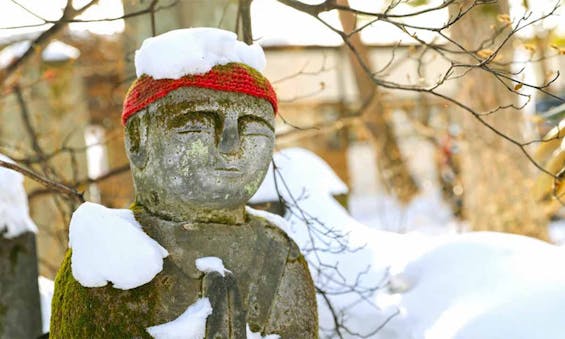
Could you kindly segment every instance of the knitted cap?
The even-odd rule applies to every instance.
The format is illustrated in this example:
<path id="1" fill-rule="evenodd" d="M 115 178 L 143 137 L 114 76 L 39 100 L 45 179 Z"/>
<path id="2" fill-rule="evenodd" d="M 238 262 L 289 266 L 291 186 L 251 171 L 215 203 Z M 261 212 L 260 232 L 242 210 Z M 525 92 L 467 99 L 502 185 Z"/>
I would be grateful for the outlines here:
<path id="1" fill-rule="evenodd" d="M 123 106 L 122 119 L 122 123 L 125 127 L 128 118 L 157 100 L 166 96 L 169 92 L 182 87 L 198 87 L 222 91 L 237 92 L 261 98 L 270 102 L 276 115 L 277 112 L 277 100 L 276 95 L 269 81 L 260 73 L 254 69 L 244 64 L 238 63 L 229 63 L 225 65 L 218 65 L 214 67 L 207 73 L 198 75 L 187 75 L 177 79 L 160 79 L 156 80 L 147 75 L 143 75 L 134 82 L 126 95 Z"/>

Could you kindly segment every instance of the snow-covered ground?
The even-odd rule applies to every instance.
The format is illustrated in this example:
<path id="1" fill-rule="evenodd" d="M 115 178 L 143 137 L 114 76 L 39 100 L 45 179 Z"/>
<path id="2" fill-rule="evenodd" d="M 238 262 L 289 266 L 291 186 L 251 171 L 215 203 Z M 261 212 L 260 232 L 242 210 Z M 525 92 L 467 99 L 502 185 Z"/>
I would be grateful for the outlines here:
<path id="1" fill-rule="evenodd" d="M 492 232 L 458 233 L 465 227 L 454 220 L 438 194 L 429 191 L 404 208 L 389 197 L 373 194 L 353 195 L 349 202 L 352 215 L 330 196 L 341 190 L 339 180 L 317 156 L 304 150 L 288 149 L 277 153 L 274 158 L 278 170 L 276 177 L 270 170 L 265 184 L 254 198 L 255 202 L 272 200 L 275 176 L 280 194 L 289 202 L 290 209 L 286 217 L 287 225 L 283 225 L 306 253 L 317 286 L 330 291 L 326 298 L 318 298 L 321 330 L 334 328 L 334 319 L 329 310 L 328 301 L 337 312 L 345 315 L 341 321 L 355 334 L 341 330 L 344 337 L 355 338 L 366 335 L 372 338 L 390 339 L 505 338 L 563 338 L 559 328 L 565 313 L 556 306 L 565 298 L 565 273 L 557 268 L 565 257 L 565 249 L 526 237 Z M 347 245 L 342 242 L 338 235 L 347 235 Z M 354 286 L 357 291 L 347 291 L 347 286 Z M 319 250 L 312 252 L 312 241 Z"/>

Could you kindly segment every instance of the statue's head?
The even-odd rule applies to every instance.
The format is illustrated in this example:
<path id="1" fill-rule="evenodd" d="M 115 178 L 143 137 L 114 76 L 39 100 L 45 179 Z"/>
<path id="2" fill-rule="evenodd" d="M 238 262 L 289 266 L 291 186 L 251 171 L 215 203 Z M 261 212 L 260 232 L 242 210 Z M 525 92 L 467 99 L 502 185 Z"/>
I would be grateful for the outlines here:
<path id="1" fill-rule="evenodd" d="M 131 165 L 136 192 L 136 202 L 156 213 L 175 218 L 175 210 L 198 209 L 232 209 L 242 207 L 256 191 L 264 178 L 271 159 L 274 142 L 274 121 L 277 105 L 276 96 L 269 82 L 255 69 L 239 63 L 229 63 L 215 66 L 205 74 L 183 76 L 178 79 L 154 79 L 146 74 L 139 77 L 130 89 L 125 101 L 122 121 L 125 127 L 126 149 Z"/>

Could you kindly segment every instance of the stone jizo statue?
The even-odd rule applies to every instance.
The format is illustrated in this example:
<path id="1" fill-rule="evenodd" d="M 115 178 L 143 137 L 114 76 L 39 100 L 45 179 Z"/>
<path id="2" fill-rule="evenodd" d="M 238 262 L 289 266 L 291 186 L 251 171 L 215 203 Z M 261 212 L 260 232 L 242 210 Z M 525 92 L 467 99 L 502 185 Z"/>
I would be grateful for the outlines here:
<path id="1" fill-rule="evenodd" d="M 215 66 L 206 74 L 185 76 L 179 79 L 156 80 L 146 75 L 141 76 L 130 89 L 124 105 L 123 120 L 125 127 L 127 153 L 130 160 L 135 187 L 134 215 L 147 234 L 169 251 L 163 269 L 151 282 L 131 290 L 119 290 L 112 287 L 88 288 L 81 286 L 72 276 L 70 250 L 56 278 L 50 338 L 151 338 L 145 328 L 174 320 L 199 298 L 208 296 L 213 310 L 206 322 L 206 338 L 246 338 L 246 327 L 263 335 L 276 334 L 288 339 L 318 338 L 315 291 L 306 261 L 293 241 L 280 229 L 266 220 L 246 213 L 245 204 L 258 188 L 267 170 L 273 151 L 276 97 L 268 81 L 254 69 L 238 62 Z M 195 266 L 195 259 L 208 256 L 219 257 L 230 271 L 224 276 L 217 272 L 202 273 Z"/>

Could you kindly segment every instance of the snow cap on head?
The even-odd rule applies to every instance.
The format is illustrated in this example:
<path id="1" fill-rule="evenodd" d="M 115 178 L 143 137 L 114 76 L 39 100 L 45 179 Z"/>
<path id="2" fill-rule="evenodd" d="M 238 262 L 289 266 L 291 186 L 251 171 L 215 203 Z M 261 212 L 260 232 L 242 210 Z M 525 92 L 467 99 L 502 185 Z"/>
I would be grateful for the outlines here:
<path id="1" fill-rule="evenodd" d="M 235 33 L 215 28 L 190 28 L 175 30 L 145 40 L 140 49 L 136 51 L 135 57 L 136 73 L 138 78 L 131 86 L 125 98 L 122 115 L 122 124 L 126 124 L 128 118 L 157 100 L 164 97 L 170 92 L 181 87 L 199 87 L 222 91 L 237 92 L 261 98 L 270 102 L 276 114 L 277 110 L 277 100 L 276 95 L 269 81 L 260 73 L 264 68 L 266 63 L 263 51 L 259 45 L 255 44 L 250 46 L 238 40 Z"/>

